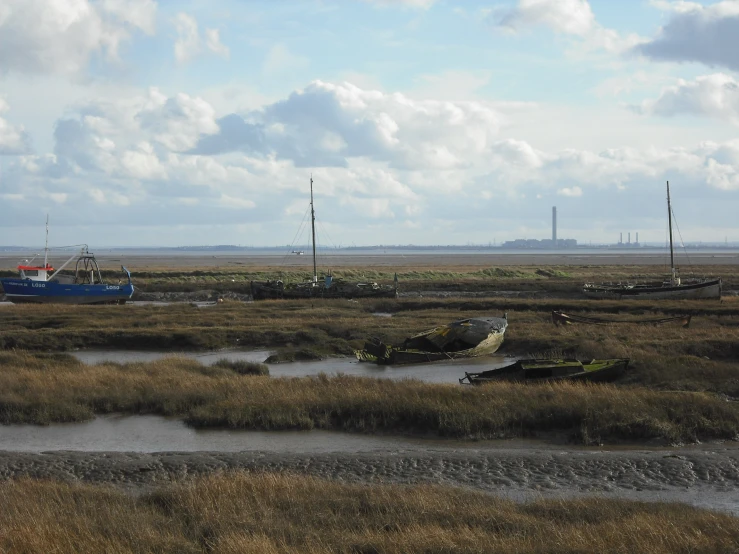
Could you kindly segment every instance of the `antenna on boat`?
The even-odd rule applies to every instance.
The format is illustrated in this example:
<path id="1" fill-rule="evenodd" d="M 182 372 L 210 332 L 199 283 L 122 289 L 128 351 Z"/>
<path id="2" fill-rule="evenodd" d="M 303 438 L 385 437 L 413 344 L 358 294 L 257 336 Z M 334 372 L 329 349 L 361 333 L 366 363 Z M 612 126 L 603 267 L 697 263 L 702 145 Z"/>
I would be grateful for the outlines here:
<path id="1" fill-rule="evenodd" d="M 48 265 L 48 253 L 49 249 L 48 246 L 49 224 L 49 216 L 47 212 L 46 225 L 46 233 L 45 246 L 44 267 L 46 268 Z"/>
<path id="2" fill-rule="evenodd" d="M 670 249 L 671 271 L 671 284 L 675 285 L 676 279 L 676 272 L 674 262 L 673 236 L 672 229 L 672 212 L 671 207 L 670 196 L 669 181 L 667 181 L 667 196 L 668 218 L 669 231 Z"/>
<path id="3" fill-rule="evenodd" d="M 312 238 L 313 262 L 313 270 L 314 268 L 313 282 L 317 283 L 318 279 L 317 278 L 316 253 L 315 223 L 315 216 L 313 200 L 313 184 L 312 173 L 310 179 L 311 203 L 310 201 L 311 209 Z"/>

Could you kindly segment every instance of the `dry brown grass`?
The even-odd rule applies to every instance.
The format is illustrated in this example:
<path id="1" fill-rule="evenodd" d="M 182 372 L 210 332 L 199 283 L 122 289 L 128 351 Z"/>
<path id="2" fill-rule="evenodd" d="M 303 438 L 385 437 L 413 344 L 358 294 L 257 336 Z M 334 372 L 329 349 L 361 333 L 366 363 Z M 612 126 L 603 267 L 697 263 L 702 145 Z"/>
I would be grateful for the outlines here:
<path id="1" fill-rule="evenodd" d="M 287 379 L 239 375 L 227 368 L 207 367 L 186 358 L 170 358 L 150 363 L 84 365 L 65 355 L 36 356 L 19 352 L 0 353 L 0 423 L 43 423 L 86 420 L 97 414 L 117 412 L 133 414 L 153 413 L 179 417 L 196 426 L 253 429 L 331 429 L 365 432 L 391 432 L 479 438 L 525 437 L 548 432 L 564 433 L 580 442 L 659 440 L 672 443 L 718 438 L 731 439 L 739 434 L 739 405 L 712 394 L 656 391 L 640 387 L 568 383 L 533 385 L 510 383 L 493 383 L 481 388 L 341 376 Z"/>
<path id="2" fill-rule="evenodd" d="M 584 552 L 661 554 L 735 552 L 739 543 L 739 519 L 678 504 L 655 504 L 599 499 L 548 501 L 518 504 L 476 492 L 440 486 L 355 485 L 284 474 L 224 473 L 164 487 L 154 492 L 137 498 L 100 486 L 24 480 L 0 483 L 3 508 L 0 512 L 0 550 L 10 552 L 110 552 L 240 553 L 244 552 L 314 554 L 332 552 L 377 553 L 455 552 L 530 553 Z"/>

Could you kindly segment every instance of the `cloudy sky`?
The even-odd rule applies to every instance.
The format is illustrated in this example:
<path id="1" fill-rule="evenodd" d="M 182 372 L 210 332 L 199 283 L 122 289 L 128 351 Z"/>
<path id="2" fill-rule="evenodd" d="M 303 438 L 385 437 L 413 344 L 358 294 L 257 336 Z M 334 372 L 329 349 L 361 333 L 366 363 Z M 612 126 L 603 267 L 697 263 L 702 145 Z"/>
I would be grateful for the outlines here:
<path id="1" fill-rule="evenodd" d="M 313 174 L 320 243 L 326 246 L 390 244 L 484 244 L 519 238 L 549 238 L 552 205 L 559 209 L 559 236 L 584 242 L 616 242 L 619 232 L 640 232 L 641 241 L 663 243 L 666 236 L 665 181 L 670 180 L 680 234 L 685 242 L 739 240 L 739 1 L 599 0 L 59 0 L 0 0 L 0 245 L 41 245 L 45 215 L 51 216 L 51 245 L 86 243 L 95 246 L 240 244 L 258 246 L 308 242 L 308 234 L 299 232 L 309 203 L 309 178 Z"/>

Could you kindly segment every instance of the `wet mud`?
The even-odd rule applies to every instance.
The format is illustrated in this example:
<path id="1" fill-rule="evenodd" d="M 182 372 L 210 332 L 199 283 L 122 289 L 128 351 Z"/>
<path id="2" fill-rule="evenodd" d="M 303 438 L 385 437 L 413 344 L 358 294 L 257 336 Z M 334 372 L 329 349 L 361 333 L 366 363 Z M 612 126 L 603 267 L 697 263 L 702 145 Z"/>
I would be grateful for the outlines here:
<path id="1" fill-rule="evenodd" d="M 351 482 L 372 483 L 439 483 L 476 489 L 519 500 L 547 497 L 599 496 L 650 501 L 676 501 L 739 514 L 739 448 L 709 447 L 705 450 L 686 449 L 646 451 L 591 451 L 518 448 L 491 450 L 440 451 L 416 449 L 351 453 L 199 452 L 172 452 L 142 453 L 57 451 L 40 453 L 0 452 L 0 478 L 6 479 L 24 476 L 117 485 L 133 492 L 145 491 L 155 486 L 198 475 L 230 470 L 269 471 L 286 471 Z"/>

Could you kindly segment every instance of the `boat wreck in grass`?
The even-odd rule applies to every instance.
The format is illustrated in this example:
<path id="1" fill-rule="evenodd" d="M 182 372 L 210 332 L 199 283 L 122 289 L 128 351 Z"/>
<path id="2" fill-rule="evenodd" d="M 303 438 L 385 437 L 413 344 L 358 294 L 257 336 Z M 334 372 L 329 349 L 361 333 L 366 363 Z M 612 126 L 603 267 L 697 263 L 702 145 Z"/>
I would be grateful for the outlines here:
<path id="1" fill-rule="evenodd" d="M 614 380 L 621 376 L 628 369 L 629 359 L 617 359 L 593 360 L 585 362 L 575 359 L 528 359 L 518 361 L 510 365 L 478 373 L 465 373 L 464 377 L 459 379 L 460 383 L 478 385 L 493 381 L 519 381 L 526 382 L 559 381 L 564 380 L 579 381 L 605 382 Z"/>
<path id="2" fill-rule="evenodd" d="M 351 283 L 339 278 L 335 278 L 329 273 L 319 282 L 316 259 L 316 246 L 315 213 L 313 203 L 313 180 L 311 176 L 310 183 L 310 205 L 312 240 L 313 278 L 309 281 L 296 283 L 285 283 L 279 279 L 263 281 L 251 281 L 250 287 L 253 300 L 324 298 L 345 298 L 349 299 L 364 298 L 397 298 L 398 279 L 396 272 L 393 285 L 379 284 L 375 282 L 357 282 Z M 292 250 L 293 254 L 302 255 L 303 251 Z"/>
<path id="3" fill-rule="evenodd" d="M 497 351 L 503 341 L 508 322 L 506 313 L 502 318 L 496 317 L 481 317 L 459 320 L 407 338 L 401 345 L 396 346 L 386 345 L 379 340 L 367 341 L 363 349 L 354 351 L 359 361 L 375 363 L 381 365 L 411 364 L 443 360 L 475 357 L 492 354 Z"/>
<path id="4" fill-rule="evenodd" d="M 721 299 L 722 283 L 721 279 L 703 277 L 684 280 L 680 278 L 674 260 L 672 221 L 673 215 L 670 200 L 670 190 L 668 181 L 667 186 L 667 201 L 671 273 L 668 279 L 660 283 L 633 284 L 629 283 L 586 283 L 583 287 L 583 293 L 590 298 L 616 299 Z"/>
<path id="5" fill-rule="evenodd" d="M 645 324 L 649 325 L 678 324 L 685 328 L 689 327 L 692 315 L 681 315 L 662 318 L 636 319 L 614 319 L 598 318 L 571 314 L 567 314 L 561 311 L 553 310 L 551 315 L 552 321 L 555 325 L 568 325 L 577 323 L 588 324 Z"/>
<path id="6" fill-rule="evenodd" d="M 348 282 L 340 278 L 335 279 L 330 274 L 321 281 L 316 280 L 300 283 L 292 283 L 286 284 L 281 280 L 259 282 L 253 281 L 249 284 L 253 300 L 284 299 L 323 298 L 346 298 L 350 299 L 363 298 L 395 298 L 397 294 L 397 274 L 392 285 L 381 285 L 375 282 Z"/>

